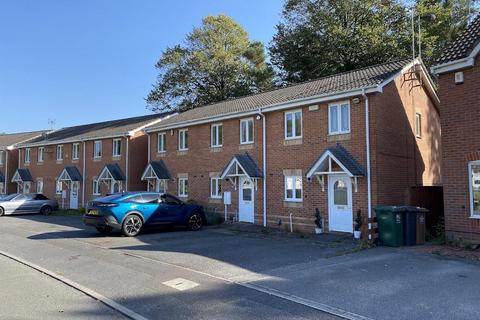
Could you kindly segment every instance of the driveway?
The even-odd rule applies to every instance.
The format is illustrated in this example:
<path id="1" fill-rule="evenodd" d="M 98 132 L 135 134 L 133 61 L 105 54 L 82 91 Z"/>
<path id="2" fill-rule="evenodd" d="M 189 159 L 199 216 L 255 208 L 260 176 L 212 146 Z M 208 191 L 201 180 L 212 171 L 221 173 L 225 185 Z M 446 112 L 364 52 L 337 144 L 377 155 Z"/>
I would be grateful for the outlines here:
<path id="1" fill-rule="evenodd" d="M 0 222 L 0 250 L 13 254 L 56 272 L 106 296 L 149 318 L 160 318 L 168 314 L 170 318 L 217 318 L 334 319 L 335 317 L 320 310 L 348 318 L 397 319 L 477 319 L 480 308 L 478 301 L 478 284 L 480 280 L 480 268 L 478 264 L 445 259 L 408 249 L 376 248 L 353 253 L 356 245 L 349 239 L 288 236 L 252 232 L 247 228 L 209 228 L 199 232 L 176 231 L 149 232 L 133 239 L 119 236 L 100 236 L 94 231 L 83 227 L 79 218 L 29 216 L 25 217 L 1 217 Z M 176 279 L 195 286 L 183 291 L 168 286 L 168 282 Z"/>

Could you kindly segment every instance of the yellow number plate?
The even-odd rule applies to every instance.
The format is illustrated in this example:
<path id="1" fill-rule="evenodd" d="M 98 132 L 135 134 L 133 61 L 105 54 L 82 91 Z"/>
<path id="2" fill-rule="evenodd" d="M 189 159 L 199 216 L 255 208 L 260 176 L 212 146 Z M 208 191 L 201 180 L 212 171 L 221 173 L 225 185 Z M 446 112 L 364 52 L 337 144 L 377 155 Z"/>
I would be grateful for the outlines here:
<path id="1" fill-rule="evenodd" d="M 91 210 L 87 213 L 90 215 L 98 215 L 98 211 L 96 210 Z"/>

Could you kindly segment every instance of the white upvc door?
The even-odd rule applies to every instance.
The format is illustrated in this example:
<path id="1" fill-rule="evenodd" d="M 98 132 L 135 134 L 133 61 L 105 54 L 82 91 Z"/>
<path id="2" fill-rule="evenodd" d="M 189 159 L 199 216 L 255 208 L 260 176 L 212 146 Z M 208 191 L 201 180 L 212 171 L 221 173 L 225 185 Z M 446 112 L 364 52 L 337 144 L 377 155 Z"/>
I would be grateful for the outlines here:
<path id="1" fill-rule="evenodd" d="M 350 178 L 346 175 L 329 175 L 328 194 L 329 220 L 329 231 L 349 232 L 353 233 L 353 223 L 352 200 L 352 184 Z"/>
<path id="2" fill-rule="evenodd" d="M 79 182 L 77 181 L 73 181 L 71 182 L 70 195 L 70 209 L 78 209 L 78 198 Z"/>
<path id="3" fill-rule="evenodd" d="M 239 221 L 254 223 L 254 184 L 249 178 L 245 177 L 240 177 L 239 182 Z"/>

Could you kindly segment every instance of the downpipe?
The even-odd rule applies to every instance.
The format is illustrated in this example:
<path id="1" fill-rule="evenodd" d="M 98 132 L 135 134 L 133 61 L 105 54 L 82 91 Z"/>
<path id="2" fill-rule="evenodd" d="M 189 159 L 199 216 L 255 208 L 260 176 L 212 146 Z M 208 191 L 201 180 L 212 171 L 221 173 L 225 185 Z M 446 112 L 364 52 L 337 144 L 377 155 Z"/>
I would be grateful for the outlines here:
<path id="1" fill-rule="evenodd" d="M 370 151 L 370 141 L 369 118 L 369 99 L 365 92 L 365 89 L 362 90 L 362 95 L 364 99 L 365 109 L 365 115 L 366 149 L 367 171 L 367 194 L 368 214 L 368 218 L 370 219 L 372 218 L 372 214 L 371 179 L 371 174 Z M 368 236 L 371 241 L 371 224 L 369 221 L 368 226 L 369 234 Z"/>
<path id="2" fill-rule="evenodd" d="M 263 226 L 266 227 L 267 225 L 267 181 L 266 183 L 267 175 L 267 168 L 266 161 L 267 157 L 266 142 L 266 118 L 261 109 L 259 109 L 258 113 L 262 118 L 262 151 L 263 173 Z"/>

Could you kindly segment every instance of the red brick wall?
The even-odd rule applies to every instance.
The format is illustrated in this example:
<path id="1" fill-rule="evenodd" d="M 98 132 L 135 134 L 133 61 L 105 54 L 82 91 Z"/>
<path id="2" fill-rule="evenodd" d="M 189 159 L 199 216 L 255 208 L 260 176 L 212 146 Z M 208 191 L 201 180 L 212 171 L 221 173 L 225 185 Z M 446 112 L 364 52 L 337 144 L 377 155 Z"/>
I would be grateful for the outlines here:
<path id="1" fill-rule="evenodd" d="M 451 239 L 462 239 L 468 241 L 480 242 L 480 220 L 470 218 L 470 205 L 468 167 L 468 161 L 480 160 L 480 125 L 480 109 L 478 102 L 480 87 L 480 59 L 477 58 L 474 67 L 464 70 L 464 84 L 456 85 L 454 79 L 454 72 L 440 75 L 439 80 L 442 122 L 442 130 L 444 193 L 445 225 L 447 236 Z"/>
<path id="2" fill-rule="evenodd" d="M 15 172 L 18 167 L 18 150 L 5 150 L 4 153 L 4 159 L 3 165 L 0 165 L 0 169 L 5 176 L 7 182 L 6 185 L 6 192 L 7 194 L 14 193 L 17 191 L 17 186 L 16 184 L 11 182 L 12 179 Z"/>

